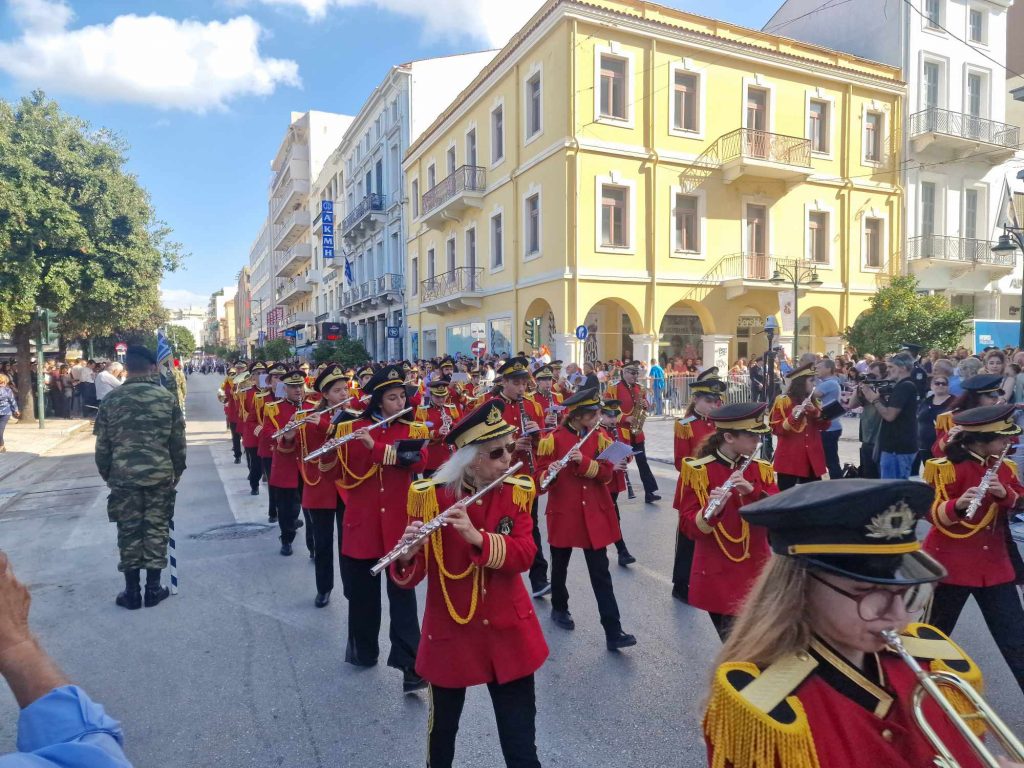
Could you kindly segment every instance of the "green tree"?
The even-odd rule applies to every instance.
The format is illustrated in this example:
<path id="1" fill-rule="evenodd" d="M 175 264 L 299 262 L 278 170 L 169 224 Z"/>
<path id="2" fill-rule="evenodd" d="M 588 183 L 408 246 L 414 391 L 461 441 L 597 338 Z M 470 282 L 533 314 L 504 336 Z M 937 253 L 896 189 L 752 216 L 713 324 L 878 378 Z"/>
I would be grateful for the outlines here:
<path id="1" fill-rule="evenodd" d="M 176 269 L 182 259 L 179 245 L 168 240 L 169 230 L 157 220 L 149 197 L 135 176 L 126 171 L 127 147 L 122 139 L 63 112 L 57 104 L 38 91 L 14 104 L 0 100 L 0 255 L 0 333 L 11 334 L 17 349 L 19 390 L 23 413 L 32 413 L 30 374 L 31 341 L 34 331 L 33 313 L 37 306 L 54 310 L 61 317 L 60 331 L 64 338 L 92 338 L 113 335 L 128 329 L 151 331 L 164 320 L 158 288 L 164 272 Z"/>
<path id="2" fill-rule="evenodd" d="M 275 338 L 267 341 L 262 349 L 262 353 L 261 357 L 265 360 L 281 361 L 290 358 L 293 354 L 291 345 L 286 338 Z"/>
<path id="3" fill-rule="evenodd" d="M 196 342 L 194 337 L 190 330 L 182 326 L 172 324 L 167 326 L 166 333 L 168 340 L 171 344 L 176 357 L 183 359 L 191 358 L 192 354 L 196 348 Z"/>
<path id="4" fill-rule="evenodd" d="M 337 362 L 346 368 L 355 367 L 369 360 L 369 355 L 361 342 L 353 339 L 344 338 L 334 342 L 325 342 L 318 345 L 314 352 L 313 358 L 316 363 L 329 362 Z"/>
<path id="5" fill-rule="evenodd" d="M 917 279 L 909 275 L 892 278 L 889 285 L 880 289 L 870 300 L 870 306 L 844 334 L 844 339 L 861 353 L 870 353 L 877 356 L 894 352 L 904 344 L 917 344 L 925 348 L 953 349 L 960 344 L 963 336 L 968 330 L 967 323 L 971 312 L 965 308 L 951 307 L 945 296 L 923 295 L 917 291 Z"/>

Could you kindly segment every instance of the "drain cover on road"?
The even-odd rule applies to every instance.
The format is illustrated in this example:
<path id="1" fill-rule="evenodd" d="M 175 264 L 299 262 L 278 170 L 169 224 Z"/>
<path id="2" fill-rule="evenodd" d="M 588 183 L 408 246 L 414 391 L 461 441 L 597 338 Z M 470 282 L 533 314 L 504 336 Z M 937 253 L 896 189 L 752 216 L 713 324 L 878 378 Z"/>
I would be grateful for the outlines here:
<path id="1" fill-rule="evenodd" d="M 222 540 L 248 538 L 257 536 L 272 530 L 279 530 L 277 525 L 254 523 L 234 523 L 215 527 L 202 532 L 190 535 L 190 539 L 207 541 L 212 540 Z"/>

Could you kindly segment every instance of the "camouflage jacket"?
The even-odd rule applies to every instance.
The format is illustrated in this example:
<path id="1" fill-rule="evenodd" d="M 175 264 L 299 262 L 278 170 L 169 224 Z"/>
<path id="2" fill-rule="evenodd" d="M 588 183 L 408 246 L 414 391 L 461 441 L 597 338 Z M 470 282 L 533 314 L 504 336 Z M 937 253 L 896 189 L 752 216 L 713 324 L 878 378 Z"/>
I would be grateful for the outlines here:
<path id="1" fill-rule="evenodd" d="M 186 467 L 185 420 L 174 396 L 161 386 L 158 375 L 146 376 L 130 376 L 122 386 L 112 391 L 101 403 L 93 430 L 96 436 L 95 459 L 101 477 L 112 487 L 151 486 L 176 483 Z"/>

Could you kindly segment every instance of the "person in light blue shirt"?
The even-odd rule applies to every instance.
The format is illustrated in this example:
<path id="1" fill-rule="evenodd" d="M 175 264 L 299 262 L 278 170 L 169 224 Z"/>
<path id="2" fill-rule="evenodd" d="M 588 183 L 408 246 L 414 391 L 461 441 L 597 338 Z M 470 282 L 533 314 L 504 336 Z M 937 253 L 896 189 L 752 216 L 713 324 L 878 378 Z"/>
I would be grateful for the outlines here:
<path id="1" fill-rule="evenodd" d="M 123 736 L 119 723 L 108 716 L 101 705 L 91 700 L 83 690 L 71 684 L 29 631 L 28 619 L 30 600 L 28 591 L 15 577 L 5 554 L 0 550 L 0 675 L 5 679 L 21 709 L 18 725 L 17 753 L 0 756 L 0 768 L 132 768 L 122 748 Z"/>
<path id="2" fill-rule="evenodd" d="M 653 404 L 654 414 L 658 416 L 663 415 L 663 397 L 666 383 L 664 370 L 655 359 L 651 359 L 648 371 L 653 398 Z"/>
<path id="3" fill-rule="evenodd" d="M 820 399 L 823 408 L 835 403 L 840 399 L 841 385 L 836 375 L 834 361 L 826 357 L 818 361 L 815 366 L 817 381 L 815 391 Z M 842 423 L 840 418 L 836 418 L 831 421 L 829 428 L 821 434 L 826 462 L 831 479 L 840 479 L 842 475 L 842 469 L 838 453 L 838 442 L 842 433 Z"/>

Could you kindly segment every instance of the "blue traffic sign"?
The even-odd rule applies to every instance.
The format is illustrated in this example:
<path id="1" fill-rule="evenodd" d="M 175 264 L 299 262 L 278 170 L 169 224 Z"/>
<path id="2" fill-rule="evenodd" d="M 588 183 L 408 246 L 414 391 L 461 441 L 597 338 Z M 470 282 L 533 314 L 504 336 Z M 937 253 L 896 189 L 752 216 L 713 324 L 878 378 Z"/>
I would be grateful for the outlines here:
<path id="1" fill-rule="evenodd" d="M 575 335 L 577 339 L 583 341 L 587 339 L 589 332 L 586 326 L 580 324 L 575 330 Z"/>
<path id="2" fill-rule="evenodd" d="M 294 329 L 287 329 L 283 332 L 283 336 L 294 339 L 297 335 L 297 331 Z"/>
<path id="3" fill-rule="evenodd" d="M 386 326 L 386 334 L 387 338 L 391 338 L 396 339 L 400 338 L 400 326 Z"/>

